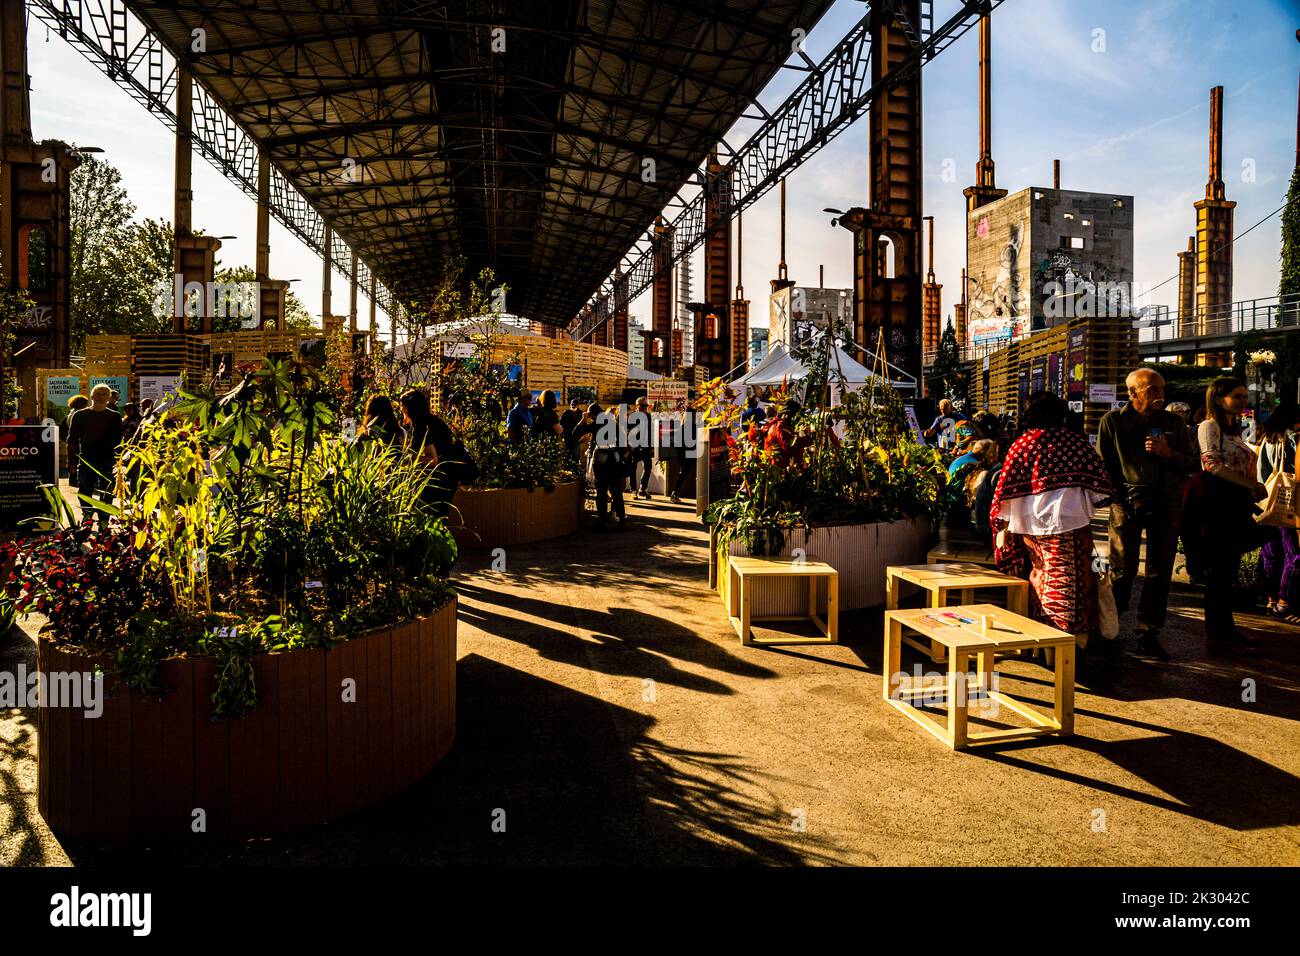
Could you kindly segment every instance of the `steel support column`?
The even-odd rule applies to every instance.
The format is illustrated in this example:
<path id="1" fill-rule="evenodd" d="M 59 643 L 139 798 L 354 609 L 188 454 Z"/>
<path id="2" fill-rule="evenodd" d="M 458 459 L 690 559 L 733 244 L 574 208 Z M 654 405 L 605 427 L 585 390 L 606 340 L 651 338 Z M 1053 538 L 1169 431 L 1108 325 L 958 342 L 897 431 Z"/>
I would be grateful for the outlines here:
<path id="1" fill-rule="evenodd" d="M 25 290 L 35 307 L 17 320 L 12 354 L 0 355 L 0 366 L 15 362 L 14 372 L 23 393 L 18 412 L 25 416 L 36 416 L 36 367 L 67 367 L 71 337 L 69 191 L 71 174 L 81 160 L 63 141 L 34 142 L 31 133 L 27 67 L 25 6 L 22 0 L 0 0 L 0 183 L 0 279 L 8 288 Z M 3 392 L 5 376 L 0 376 L 0 396 Z"/>
<path id="2" fill-rule="evenodd" d="M 854 338 L 870 352 L 875 352 L 882 334 L 888 360 L 919 383 L 922 369 L 922 287 L 921 254 L 922 169 L 921 74 L 915 70 L 890 86 L 884 86 L 872 105 L 869 121 L 870 208 L 853 208 L 839 220 L 854 233 Z M 920 0 L 900 0 L 890 9 L 876 4 L 869 15 L 873 52 L 872 65 L 873 81 L 877 83 L 908 60 L 915 46 L 906 24 L 918 22 Z"/>

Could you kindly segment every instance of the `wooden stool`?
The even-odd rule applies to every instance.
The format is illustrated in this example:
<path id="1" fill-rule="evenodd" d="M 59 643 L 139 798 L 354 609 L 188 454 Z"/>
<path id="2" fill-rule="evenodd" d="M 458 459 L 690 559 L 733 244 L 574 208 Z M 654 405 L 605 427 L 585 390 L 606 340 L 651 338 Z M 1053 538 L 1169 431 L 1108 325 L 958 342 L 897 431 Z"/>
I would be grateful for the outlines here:
<path id="1" fill-rule="evenodd" d="M 905 581 L 926 591 L 930 608 L 945 608 L 951 593 L 959 592 L 961 605 L 974 605 L 974 591 L 978 588 L 1005 588 L 1007 609 L 1021 615 L 1028 614 L 1028 580 L 1004 574 L 991 568 L 972 563 L 932 563 L 927 565 L 889 566 L 886 572 L 887 581 L 886 610 L 898 609 L 901 583 Z M 944 659 L 942 645 L 932 641 L 928 648 L 911 636 L 903 638 L 906 643 L 930 655 L 933 662 L 942 663 Z"/>
<path id="2" fill-rule="evenodd" d="M 733 556 L 728 559 L 728 607 L 729 619 L 741 638 L 743 645 L 816 644 L 833 644 L 838 642 L 838 572 L 826 563 L 790 558 L 776 558 Z M 768 621 L 812 620 L 826 636 L 820 637 L 791 637 L 775 639 L 754 639 L 750 626 L 755 619 L 751 612 L 755 586 L 765 579 L 808 577 L 809 583 L 807 615 L 763 617 Z M 820 577 L 828 579 L 828 596 L 825 622 L 817 614 L 817 581 Z"/>
<path id="3" fill-rule="evenodd" d="M 939 610 L 921 609 L 888 610 L 884 620 L 883 699 L 951 748 L 960 749 L 975 744 L 1025 740 L 1049 734 L 1069 735 L 1073 733 L 1075 636 L 993 605 L 972 605 Z M 1049 648 L 1055 651 L 1054 714 L 1051 718 L 1024 704 L 994 690 L 995 653 L 1028 648 Z M 944 695 L 947 705 L 947 719 L 945 723 L 917 708 L 912 700 L 928 691 L 902 687 L 900 664 L 904 629 L 914 631 L 948 649 L 948 667 Z M 1030 721 L 1034 727 L 968 732 L 969 663 L 972 655 L 978 659 L 977 688 L 991 700 Z M 981 616 L 990 618 L 988 630 L 981 630 Z"/>

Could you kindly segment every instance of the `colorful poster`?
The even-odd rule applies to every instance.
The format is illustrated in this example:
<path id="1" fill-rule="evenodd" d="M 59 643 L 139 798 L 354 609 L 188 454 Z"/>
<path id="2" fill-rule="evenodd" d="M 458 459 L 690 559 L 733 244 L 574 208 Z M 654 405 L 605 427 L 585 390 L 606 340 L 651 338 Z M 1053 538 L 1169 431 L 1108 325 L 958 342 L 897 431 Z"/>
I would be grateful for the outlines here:
<path id="1" fill-rule="evenodd" d="M 1048 357 L 1047 390 L 1052 394 L 1063 397 L 1063 390 L 1062 371 L 1064 359 L 1063 354 L 1053 354 Z"/>
<path id="2" fill-rule="evenodd" d="M 181 377 L 176 375 L 168 376 L 139 376 L 139 398 L 141 402 L 152 399 L 156 406 L 168 396 L 173 394 L 179 389 L 181 382 Z"/>
<path id="3" fill-rule="evenodd" d="M 0 527 L 13 528 L 23 519 L 48 515 L 49 507 L 41 490 L 41 485 L 57 485 L 58 449 L 58 431 L 41 425 L 0 425 Z"/>
<path id="4" fill-rule="evenodd" d="M 685 411 L 687 406 L 689 385 L 683 381 L 667 379 L 651 380 L 646 383 L 647 397 L 651 410 L 662 412 Z"/>
<path id="5" fill-rule="evenodd" d="M 129 380 L 127 376 L 90 376 L 88 388 L 92 390 L 96 384 L 106 384 L 117 393 L 117 400 L 119 408 L 129 402 Z"/>
<path id="6" fill-rule="evenodd" d="M 1046 390 L 1046 363 L 1045 359 L 1041 357 L 1033 360 L 1030 371 L 1030 395 Z"/>
<path id="7" fill-rule="evenodd" d="M 1023 414 L 1029 394 L 1030 375 L 1028 363 L 1021 363 L 1018 369 L 1017 391 L 1018 401 L 1018 414 Z"/>
<path id="8" fill-rule="evenodd" d="M 1086 329 L 1080 328 L 1068 332 L 1066 363 L 1066 398 L 1072 401 L 1083 402 L 1086 392 L 1084 377 L 1084 370 L 1086 359 Z"/>
<path id="9" fill-rule="evenodd" d="M 79 376 L 52 376 L 46 379 L 46 403 L 45 415 L 61 425 L 65 422 L 68 414 L 67 404 L 70 399 L 81 392 L 81 380 Z"/>

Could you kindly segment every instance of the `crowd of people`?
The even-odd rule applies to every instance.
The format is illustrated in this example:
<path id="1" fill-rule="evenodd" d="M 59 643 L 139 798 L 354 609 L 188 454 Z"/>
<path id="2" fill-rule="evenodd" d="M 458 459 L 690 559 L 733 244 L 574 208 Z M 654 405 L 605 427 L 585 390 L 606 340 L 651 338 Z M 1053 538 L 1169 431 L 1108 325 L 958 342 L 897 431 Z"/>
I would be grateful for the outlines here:
<path id="1" fill-rule="evenodd" d="M 984 413 L 968 418 L 945 400 L 926 436 L 952 456 L 949 472 L 949 524 L 964 525 L 993 551 L 998 569 L 1030 580 L 1032 615 L 1079 637 L 1080 646 L 1111 653 L 1113 642 L 1087 640 L 1101 633 L 1099 586 L 1109 588 L 1118 616 L 1129 610 L 1139 575 L 1143 578 L 1132 631 L 1138 656 L 1168 660 L 1161 638 L 1180 541 L 1189 578 L 1204 588 L 1206 640 L 1214 652 L 1256 654 L 1259 642 L 1236 625 L 1232 609 L 1243 556 L 1260 549 L 1259 572 L 1268 611 L 1282 619 L 1299 620 L 1294 609 L 1300 598 L 1300 544 L 1294 527 L 1265 527 L 1256 521 L 1258 505 L 1269 495 L 1265 483 L 1277 472 L 1295 475 L 1300 410 L 1285 402 L 1261 424 L 1256 448 L 1242 436 L 1249 393 L 1244 383 L 1232 377 L 1217 378 L 1207 389 L 1199 415 L 1185 403 L 1165 404 L 1166 384 L 1157 371 L 1141 367 L 1127 376 L 1127 404 L 1104 415 L 1094 441 L 1083 433 L 1082 419 L 1059 396 L 1042 391 L 1029 396 L 1018 422 Z M 1095 554 L 1092 527 L 1095 513 L 1105 508 L 1109 556 Z"/>

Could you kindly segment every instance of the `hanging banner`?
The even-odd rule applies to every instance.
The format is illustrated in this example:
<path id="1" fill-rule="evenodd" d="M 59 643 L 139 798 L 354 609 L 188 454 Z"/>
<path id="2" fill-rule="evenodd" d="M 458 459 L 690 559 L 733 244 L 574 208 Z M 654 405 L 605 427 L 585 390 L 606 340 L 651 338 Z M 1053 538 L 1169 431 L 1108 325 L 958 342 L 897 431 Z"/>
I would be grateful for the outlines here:
<path id="1" fill-rule="evenodd" d="M 152 399 L 156 406 L 168 396 L 174 394 L 179 389 L 181 382 L 181 377 L 176 375 L 166 376 L 139 376 L 139 398 L 141 402 Z"/>
<path id="2" fill-rule="evenodd" d="M 1073 402 L 1083 402 L 1086 394 L 1084 375 L 1086 356 L 1086 329 L 1078 328 L 1068 332 L 1066 360 L 1066 398 Z"/>
<path id="3" fill-rule="evenodd" d="M 58 429 L 41 425 L 0 425 L 0 528 L 13 529 L 22 519 L 49 515 L 50 510 L 40 486 L 57 484 L 58 450 Z"/>
<path id="4" fill-rule="evenodd" d="M 687 382 L 668 379 L 650 380 L 646 383 L 647 397 L 651 411 L 667 412 L 672 411 L 685 411 L 687 406 L 689 386 Z"/>
<path id="5" fill-rule="evenodd" d="M 1017 389 L 1018 401 L 1018 415 L 1023 415 L 1029 394 L 1030 380 L 1029 363 L 1021 363 L 1018 369 Z"/>
<path id="6" fill-rule="evenodd" d="M 1060 397 L 1064 397 L 1062 375 L 1064 356 L 1058 353 L 1048 356 L 1047 373 L 1047 392 Z"/>
<path id="7" fill-rule="evenodd" d="M 119 408 L 128 402 L 129 386 L 129 379 L 125 376 L 90 376 L 88 388 L 92 390 L 98 384 L 106 384 L 115 392 Z"/>
<path id="8" fill-rule="evenodd" d="M 1046 363 L 1045 359 L 1041 357 L 1033 360 L 1030 371 L 1030 394 L 1035 394 L 1046 390 Z"/>
<path id="9" fill-rule="evenodd" d="M 81 381 L 80 376 L 52 376 L 46 379 L 45 400 L 45 416 L 54 420 L 57 424 L 61 425 L 65 422 L 68 415 L 68 402 L 71 398 L 80 393 Z"/>

